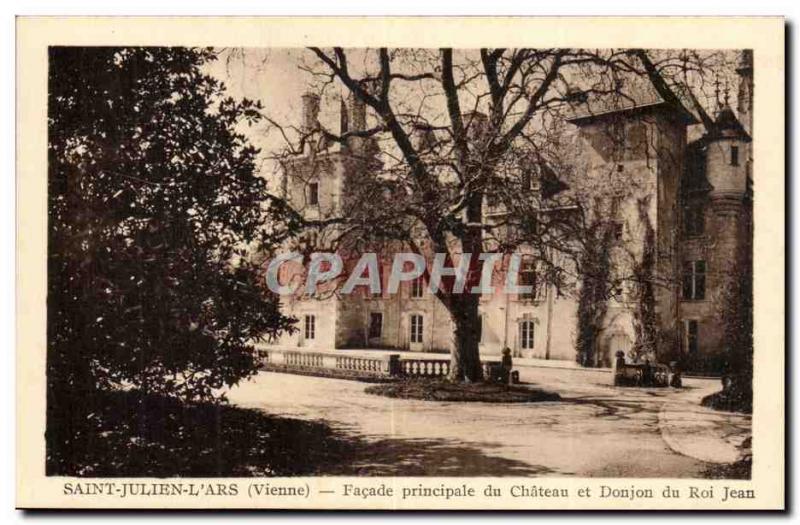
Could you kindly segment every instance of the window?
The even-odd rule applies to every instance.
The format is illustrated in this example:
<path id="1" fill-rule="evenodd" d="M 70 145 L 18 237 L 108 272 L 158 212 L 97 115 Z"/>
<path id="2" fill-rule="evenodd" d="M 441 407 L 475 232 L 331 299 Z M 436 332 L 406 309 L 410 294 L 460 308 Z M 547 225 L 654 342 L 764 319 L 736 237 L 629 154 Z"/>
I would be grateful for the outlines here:
<path id="1" fill-rule="evenodd" d="M 683 300 L 701 300 L 705 299 L 706 269 L 705 261 L 701 260 L 697 261 L 684 262 L 683 281 Z"/>
<path id="2" fill-rule="evenodd" d="M 684 349 L 689 355 L 697 354 L 698 350 L 699 333 L 697 320 L 684 320 Z"/>
<path id="3" fill-rule="evenodd" d="M 380 338 L 382 334 L 383 314 L 380 312 L 374 312 L 370 314 L 369 335 L 369 339 Z"/>
<path id="4" fill-rule="evenodd" d="M 534 324 L 533 320 L 524 320 L 519 323 L 520 331 L 520 349 L 533 349 L 534 335 Z"/>
<path id="5" fill-rule="evenodd" d="M 700 203 L 689 203 L 684 209 L 684 233 L 688 236 L 701 236 L 704 232 L 704 206 Z"/>
<path id="6" fill-rule="evenodd" d="M 423 343 L 423 315 L 413 314 L 415 315 L 411 315 L 410 334 L 410 339 L 411 343 Z"/>
<path id="7" fill-rule="evenodd" d="M 424 282 L 422 275 L 412 281 L 411 294 L 411 298 L 419 298 L 423 297 Z"/>
<path id="8" fill-rule="evenodd" d="M 305 315 L 304 331 L 304 335 L 306 340 L 311 340 L 315 339 L 315 315 Z"/>
<path id="9" fill-rule="evenodd" d="M 532 183 L 532 176 L 531 171 L 526 169 L 522 172 L 521 179 L 521 186 L 524 191 L 530 190 L 533 188 Z"/>
<path id="10" fill-rule="evenodd" d="M 308 201 L 309 205 L 319 205 L 319 182 L 313 182 L 309 184 L 309 192 Z"/>
<path id="11" fill-rule="evenodd" d="M 519 298 L 523 300 L 533 300 L 536 296 L 536 287 L 537 287 L 535 266 L 534 261 L 527 259 L 523 259 L 520 264 L 519 281 L 519 286 L 529 286 L 531 287 L 530 291 L 521 293 L 520 294 Z"/>
<path id="12" fill-rule="evenodd" d="M 731 146 L 730 153 L 730 164 L 733 166 L 739 166 L 739 147 L 737 146 Z"/>
<path id="13" fill-rule="evenodd" d="M 624 225 L 621 221 L 616 221 L 611 224 L 613 238 L 618 241 L 622 240 L 624 232 Z"/>
<path id="14" fill-rule="evenodd" d="M 522 217 L 520 219 L 520 228 L 519 228 L 523 235 L 539 235 L 540 230 L 541 231 L 539 219 L 536 213 L 527 213 Z"/>

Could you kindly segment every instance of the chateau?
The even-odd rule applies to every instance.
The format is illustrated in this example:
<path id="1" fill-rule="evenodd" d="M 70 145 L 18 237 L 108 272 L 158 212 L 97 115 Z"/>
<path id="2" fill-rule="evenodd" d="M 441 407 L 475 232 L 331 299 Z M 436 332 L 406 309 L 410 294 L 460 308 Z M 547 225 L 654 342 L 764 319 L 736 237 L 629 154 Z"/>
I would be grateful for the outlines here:
<path id="1" fill-rule="evenodd" d="M 751 148 L 753 71 L 751 52 L 741 53 L 735 110 L 721 100 L 713 115 L 659 99 L 566 119 L 575 134 L 580 168 L 588 179 L 601 181 L 611 173 L 630 181 L 630 189 L 622 199 L 609 195 L 601 211 L 617 223 L 613 241 L 636 261 L 649 260 L 660 284 L 653 288 L 656 360 L 665 361 L 683 355 L 695 369 L 716 372 L 715 359 L 725 352 L 720 311 L 727 279 L 742 257 L 752 257 L 752 152 Z M 320 349 L 371 348 L 445 353 L 452 347 L 453 331 L 449 313 L 421 278 L 401 285 L 398 294 L 330 294 L 326 298 L 297 296 L 282 298 L 285 313 L 297 317 L 299 330 L 274 342 L 277 346 Z M 535 268 L 521 267 L 520 282 L 534 285 L 533 293 L 487 295 L 480 298 L 480 354 L 497 355 L 507 346 L 516 357 L 576 361 L 579 300 L 537 280 Z M 329 218 L 348 208 L 348 188 L 358 171 L 368 169 L 370 153 L 377 147 L 372 139 L 352 135 L 342 147 L 308 147 L 304 155 L 284 163 L 281 184 L 282 196 L 309 220 Z M 610 366 L 617 351 L 628 353 L 636 342 L 637 311 L 629 290 L 623 288 L 606 300 L 594 349 L 587 366 Z M 342 106 L 342 130 L 366 130 L 366 107 L 352 98 Z M 303 97 L 303 125 L 308 131 L 315 127 L 321 99 L 309 93 Z M 607 129 L 614 128 L 625 141 L 622 152 L 609 139 Z M 609 263 L 616 264 L 619 258 L 612 253 Z M 494 211 L 486 204 L 486 215 Z"/>

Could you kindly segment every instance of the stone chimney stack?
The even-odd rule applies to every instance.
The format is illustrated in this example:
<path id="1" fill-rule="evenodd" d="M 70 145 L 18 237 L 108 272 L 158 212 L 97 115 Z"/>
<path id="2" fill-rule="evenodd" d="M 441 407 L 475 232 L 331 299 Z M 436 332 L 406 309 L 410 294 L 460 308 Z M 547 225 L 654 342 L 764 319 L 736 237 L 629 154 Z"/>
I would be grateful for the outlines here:
<path id="1" fill-rule="evenodd" d="M 468 141 L 472 142 L 476 142 L 482 139 L 484 136 L 488 127 L 488 117 L 483 113 L 476 111 L 473 111 L 462 114 L 462 120 L 465 128 Z"/>
<path id="2" fill-rule="evenodd" d="M 435 146 L 437 141 L 433 128 L 428 123 L 415 123 L 413 127 L 412 138 L 412 143 L 415 149 L 419 152 L 424 152 L 429 150 Z"/>
<path id="3" fill-rule="evenodd" d="M 320 98 L 318 94 L 307 92 L 302 95 L 302 128 L 305 133 L 310 132 L 318 128 L 319 125 L 318 118 L 320 106 Z"/>
<path id="4" fill-rule="evenodd" d="M 366 107 L 365 103 L 353 94 L 351 93 L 348 100 L 349 116 L 348 121 L 350 131 L 364 131 L 366 128 Z"/>

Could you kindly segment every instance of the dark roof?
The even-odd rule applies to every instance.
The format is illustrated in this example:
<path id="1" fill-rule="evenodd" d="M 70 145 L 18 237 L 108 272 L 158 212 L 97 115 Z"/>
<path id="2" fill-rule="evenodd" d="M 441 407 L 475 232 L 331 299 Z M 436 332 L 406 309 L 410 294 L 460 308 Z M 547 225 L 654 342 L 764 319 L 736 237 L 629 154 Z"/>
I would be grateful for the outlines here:
<path id="1" fill-rule="evenodd" d="M 715 120 L 714 129 L 709 130 L 709 139 L 724 138 L 735 138 L 750 141 L 751 139 L 731 108 L 727 105 L 718 112 Z"/>
<path id="2" fill-rule="evenodd" d="M 621 115 L 633 115 L 651 113 L 662 113 L 674 117 L 688 125 L 698 123 L 698 120 L 687 110 L 682 105 L 678 106 L 662 101 L 617 108 L 600 112 L 581 115 L 566 119 L 567 121 L 576 125 L 580 126 Z"/>

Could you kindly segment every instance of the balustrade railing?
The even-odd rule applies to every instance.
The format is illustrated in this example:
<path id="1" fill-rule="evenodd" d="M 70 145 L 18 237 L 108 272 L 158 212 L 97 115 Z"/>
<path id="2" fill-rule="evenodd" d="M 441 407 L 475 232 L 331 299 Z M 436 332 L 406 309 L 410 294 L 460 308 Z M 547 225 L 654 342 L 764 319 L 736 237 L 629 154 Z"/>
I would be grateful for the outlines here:
<path id="1" fill-rule="evenodd" d="M 406 376 L 433 377 L 446 377 L 450 372 L 450 364 L 449 360 L 408 359 L 405 358 L 400 360 L 400 370 L 402 374 Z"/>
<path id="2" fill-rule="evenodd" d="M 376 377 L 411 377 L 444 378 L 450 374 L 450 359 L 405 358 L 397 354 L 388 354 L 375 356 L 351 355 L 341 351 L 316 352 L 312 351 L 265 348 L 258 348 L 257 353 L 263 367 L 288 371 L 292 370 L 318 372 L 330 371 L 334 375 Z M 483 361 L 482 365 L 485 377 L 489 377 L 491 368 L 500 364 L 498 361 Z"/>

